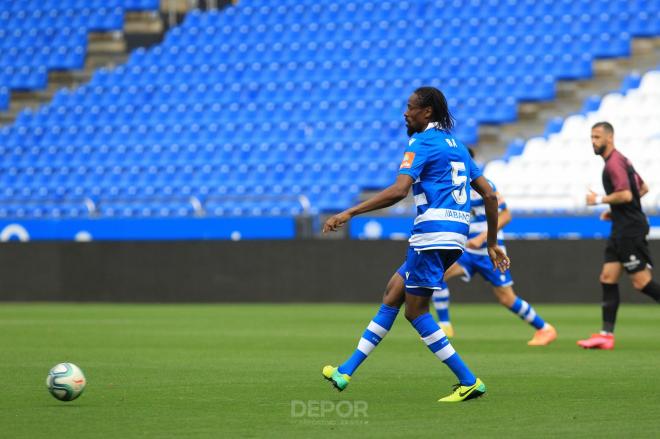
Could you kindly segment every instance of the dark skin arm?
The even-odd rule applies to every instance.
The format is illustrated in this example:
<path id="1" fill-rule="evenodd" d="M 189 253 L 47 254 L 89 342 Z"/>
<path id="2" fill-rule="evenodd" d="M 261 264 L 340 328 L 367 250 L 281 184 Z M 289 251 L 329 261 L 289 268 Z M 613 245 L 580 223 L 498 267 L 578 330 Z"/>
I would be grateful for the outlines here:
<path id="1" fill-rule="evenodd" d="M 502 273 L 510 267 L 510 261 L 502 249 L 497 244 L 498 220 L 498 200 L 497 195 L 484 177 L 481 176 L 471 182 L 471 187 L 483 198 L 487 222 L 487 241 L 488 253 L 495 269 L 499 269 Z"/>
<path id="2" fill-rule="evenodd" d="M 487 230 L 477 236 L 469 240 L 466 244 L 466 247 L 476 249 L 481 248 L 482 244 L 486 241 L 487 237 Z M 512 216 L 511 212 L 507 209 L 503 209 L 498 216 L 498 231 L 503 229 L 506 225 L 510 223 Z"/>
<path id="3" fill-rule="evenodd" d="M 323 232 L 335 231 L 344 226 L 354 216 L 393 205 L 406 197 L 413 183 L 413 179 L 409 175 L 400 174 L 394 183 L 373 197 L 357 205 L 329 218 L 323 226 Z M 510 267 L 510 261 L 502 249 L 497 246 L 498 204 L 497 196 L 484 177 L 480 177 L 471 183 L 472 187 L 481 195 L 484 200 L 488 227 L 487 242 L 489 256 L 495 268 L 503 272 Z"/>
<path id="4" fill-rule="evenodd" d="M 394 183 L 373 197 L 357 205 L 331 217 L 327 220 L 323 227 L 323 233 L 336 230 L 342 227 L 352 218 L 357 215 L 391 206 L 404 199 L 407 195 L 413 183 L 413 179 L 409 175 L 400 174 Z"/>

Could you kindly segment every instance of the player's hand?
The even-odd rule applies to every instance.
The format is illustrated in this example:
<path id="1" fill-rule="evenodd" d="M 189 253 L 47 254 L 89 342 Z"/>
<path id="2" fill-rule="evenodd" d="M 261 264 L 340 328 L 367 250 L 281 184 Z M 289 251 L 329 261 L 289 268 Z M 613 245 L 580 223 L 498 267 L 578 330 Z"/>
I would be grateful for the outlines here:
<path id="1" fill-rule="evenodd" d="M 510 260 L 503 250 L 497 245 L 492 247 L 488 247 L 488 254 L 492 262 L 494 267 L 494 271 L 498 270 L 503 273 L 510 267 Z"/>
<path id="2" fill-rule="evenodd" d="M 480 238 L 480 236 L 476 236 L 466 242 L 466 246 L 471 249 L 480 249 L 485 241 L 485 238 Z"/>
<path id="3" fill-rule="evenodd" d="M 323 234 L 331 231 L 336 231 L 343 226 L 351 219 L 351 215 L 344 211 L 329 218 L 325 223 L 323 227 Z"/>
<path id="4" fill-rule="evenodd" d="M 587 194 L 586 197 L 586 204 L 589 205 L 594 205 L 598 204 L 596 202 L 597 194 L 594 192 L 590 190 Z"/>
<path id="5" fill-rule="evenodd" d="M 608 210 L 606 211 L 601 212 L 600 217 L 601 220 L 604 221 L 611 221 L 611 211 Z"/>

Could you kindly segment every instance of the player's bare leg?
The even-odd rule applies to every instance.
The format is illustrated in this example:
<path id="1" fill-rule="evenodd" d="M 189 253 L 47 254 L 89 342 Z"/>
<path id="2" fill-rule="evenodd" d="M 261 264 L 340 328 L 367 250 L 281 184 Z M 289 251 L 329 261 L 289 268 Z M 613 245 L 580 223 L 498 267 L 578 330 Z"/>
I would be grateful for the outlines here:
<path id="1" fill-rule="evenodd" d="M 411 322 L 424 314 L 428 313 L 430 300 L 429 297 L 413 295 L 411 294 L 405 294 L 405 316 L 407 320 Z"/>
<path id="2" fill-rule="evenodd" d="M 601 283 L 612 284 L 618 284 L 620 278 L 623 271 L 622 265 L 618 262 L 608 262 L 603 264 L 599 280 Z"/>
<path id="3" fill-rule="evenodd" d="M 526 302 L 520 298 L 514 291 L 510 285 L 508 286 L 493 287 L 493 292 L 500 304 L 519 315 L 524 320 L 531 324 L 537 329 L 532 339 L 528 341 L 528 345 L 533 346 L 544 346 L 549 344 L 557 338 L 557 330 L 550 324 L 545 322 L 537 315 L 535 310 Z"/>
<path id="4" fill-rule="evenodd" d="M 648 268 L 643 270 L 633 273 L 629 275 L 632 285 L 635 289 L 641 292 L 648 283 L 652 281 L 652 273 Z"/>
<path id="5" fill-rule="evenodd" d="M 504 287 L 493 287 L 493 292 L 497 299 L 500 304 L 508 308 L 510 308 L 516 300 L 517 296 L 514 292 L 511 286 L 506 286 Z"/>
<path id="6" fill-rule="evenodd" d="M 370 323 L 360 339 L 357 349 L 350 358 L 338 367 L 330 365 L 323 367 L 322 372 L 323 377 L 331 383 L 337 390 L 342 391 L 347 387 L 353 374 L 370 353 L 382 340 L 388 332 L 396 318 L 399 309 L 404 302 L 405 298 L 405 290 L 403 278 L 396 272 L 388 282 L 383 297 L 383 303 L 378 313 Z"/>
<path id="7" fill-rule="evenodd" d="M 383 297 L 383 303 L 392 307 L 400 308 L 403 304 L 405 300 L 405 290 L 404 279 L 396 272 L 391 278 L 388 283 L 385 291 Z"/>
<path id="8" fill-rule="evenodd" d="M 622 265 L 618 262 L 607 262 L 603 264 L 600 276 L 600 280 L 603 290 L 602 313 L 603 324 L 601 332 L 597 334 L 592 334 L 589 339 L 579 340 L 576 344 L 586 349 L 599 349 L 610 350 L 614 348 L 614 329 L 616 321 L 616 317 L 620 301 L 618 283 L 623 271 Z"/>
<path id="9" fill-rule="evenodd" d="M 444 275 L 444 281 L 460 276 L 467 276 L 462 266 L 461 267 L 458 263 L 454 263 L 447 269 Z M 440 326 L 449 338 L 455 337 L 455 331 L 451 322 L 441 322 Z M 447 306 L 449 305 L 449 301 L 447 299 Z"/>
<path id="10" fill-rule="evenodd" d="M 446 271 L 444 275 L 444 280 L 446 281 L 452 278 L 459 276 L 466 276 L 466 274 L 462 266 L 457 263 L 453 263 Z"/>
<path id="11" fill-rule="evenodd" d="M 643 270 L 630 274 L 630 277 L 633 287 L 637 290 L 653 299 L 660 304 L 660 284 L 659 284 L 653 280 L 652 273 L 649 268 L 644 268 Z"/>
<path id="12" fill-rule="evenodd" d="M 444 302 L 440 299 L 441 303 L 444 303 L 447 310 L 445 320 L 442 320 L 441 315 L 439 310 L 438 312 L 438 316 L 441 321 L 439 321 L 439 325 L 448 337 L 451 338 L 455 336 L 455 331 L 452 324 L 448 319 L 448 308 L 449 304 L 448 289 L 443 292 L 447 295 L 442 296 L 443 291 L 438 290 L 434 291 L 434 301 L 437 294 L 439 298 L 444 298 Z M 466 276 L 463 267 L 454 262 L 444 274 L 444 280 L 445 282 L 450 279 L 459 276 Z"/>

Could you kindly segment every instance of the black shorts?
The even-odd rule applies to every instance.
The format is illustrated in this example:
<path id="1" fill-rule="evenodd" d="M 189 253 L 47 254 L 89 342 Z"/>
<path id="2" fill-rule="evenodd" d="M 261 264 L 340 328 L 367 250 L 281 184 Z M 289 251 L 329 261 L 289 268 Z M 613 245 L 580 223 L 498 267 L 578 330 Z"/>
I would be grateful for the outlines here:
<path id="1" fill-rule="evenodd" d="M 647 240 L 643 235 L 638 237 L 622 238 L 609 238 L 605 250 L 605 263 L 618 262 L 622 264 L 627 273 L 631 274 L 641 271 L 646 268 L 651 268 L 652 262 Z"/>

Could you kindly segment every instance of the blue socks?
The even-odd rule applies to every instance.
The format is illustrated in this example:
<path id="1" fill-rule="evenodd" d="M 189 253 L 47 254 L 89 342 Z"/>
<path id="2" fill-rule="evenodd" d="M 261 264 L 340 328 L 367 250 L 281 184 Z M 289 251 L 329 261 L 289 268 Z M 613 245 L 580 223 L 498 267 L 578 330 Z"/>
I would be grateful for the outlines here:
<path id="1" fill-rule="evenodd" d="M 455 351 L 444 333 L 434 320 L 430 313 L 426 313 L 414 320 L 412 324 L 420 335 L 427 346 L 436 356 L 448 366 L 457 377 L 461 385 L 470 386 L 476 382 L 476 378 Z M 362 336 L 355 351 L 348 360 L 339 366 L 338 371 L 343 374 L 352 375 L 366 358 L 387 334 L 391 328 L 398 314 L 399 309 L 382 303 L 378 312 L 369 324 Z"/>
<path id="2" fill-rule="evenodd" d="M 527 302 L 519 297 L 517 297 L 515 301 L 509 309 L 513 312 L 519 315 L 521 319 L 525 320 L 538 330 L 543 328 L 546 324 L 544 320 L 537 314 L 532 306 Z"/>
<path id="3" fill-rule="evenodd" d="M 429 349 L 442 361 L 448 366 L 457 377 L 462 385 L 467 386 L 471 386 L 476 382 L 476 378 L 453 348 L 448 339 L 442 330 L 434 320 L 430 313 L 425 313 L 411 322 Z"/>
<path id="4" fill-rule="evenodd" d="M 446 284 L 443 284 L 443 288 L 440 290 L 434 290 L 432 298 L 433 302 L 438 318 L 439 322 L 443 324 L 450 324 L 449 309 L 449 290 Z"/>
<path id="5" fill-rule="evenodd" d="M 364 332 L 360 340 L 357 348 L 350 358 L 345 362 L 339 366 L 338 371 L 343 374 L 353 375 L 355 371 L 371 352 L 387 334 L 391 328 L 398 314 L 399 309 L 385 304 L 382 304 L 378 312 L 369 324 L 367 328 Z"/>
<path id="6" fill-rule="evenodd" d="M 509 310 L 518 315 L 524 320 L 538 330 L 544 328 L 546 323 L 536 312 L 532 306 L 527 302 L 519 297 L 518 296 Z M 440 323 L 445 324 L 450 324 L 449 307 L 450 296 L 448 286 L 444 284 L 444 288 L 440 290 L 434 290 L 432 300 Z"/>

